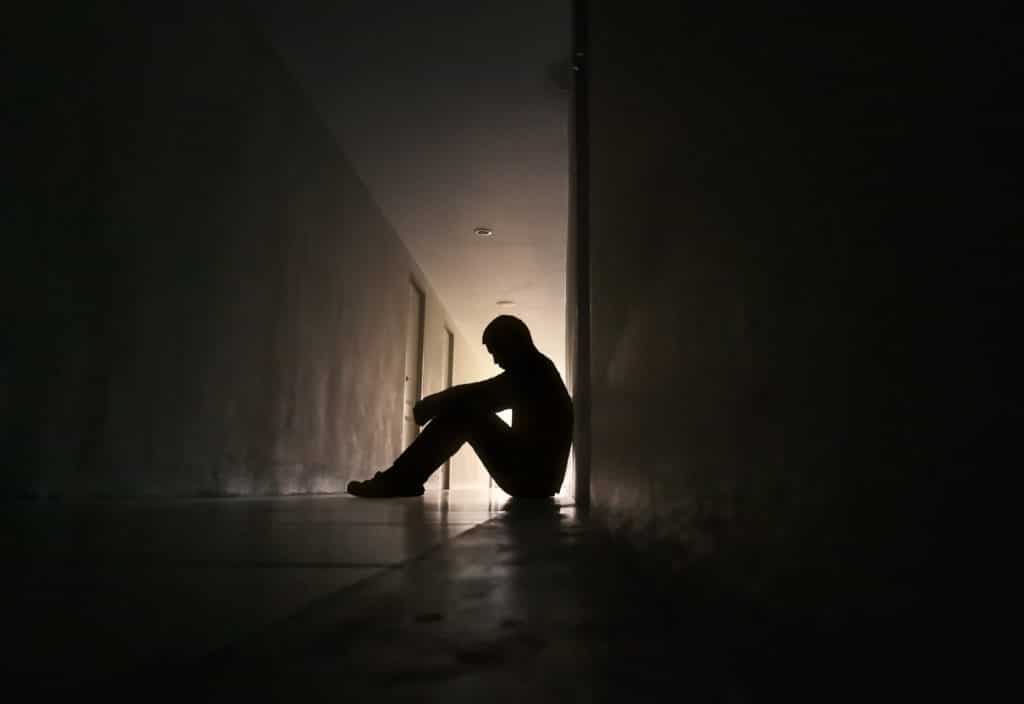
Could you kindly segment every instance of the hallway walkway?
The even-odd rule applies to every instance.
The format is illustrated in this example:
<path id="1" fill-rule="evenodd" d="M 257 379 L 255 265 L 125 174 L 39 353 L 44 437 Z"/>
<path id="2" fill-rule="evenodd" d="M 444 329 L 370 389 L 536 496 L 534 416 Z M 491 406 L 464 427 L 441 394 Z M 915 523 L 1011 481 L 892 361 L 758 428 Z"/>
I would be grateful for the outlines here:
<path id="1" fill-rule="evenodd" d="M 465 531 L 435 550 L 424 550 L 396 569 L 379 569 L 374 575 L 309 603 L 263 628 L 203 657 L 153 663 L 117 680 L 98 683 L 98 694 L 120 698 L 155 690 L 167 701 L 412 702 L 575 702 L 660 701 L 664 692 L 679 688 L 684 672 L 686 690 L 703 702 L 714 689 L 713 701 L 743 701 L 715 646 L 695 633 L 705 629 L 694 620 L 686 641 L 675 638 L 682 605 L 667 608 L 656 587 L 615 557 L 613 547 L 578 518 L 574 507 L 558 500 L 503 500 L 497 503 L 478 500 L 473 511 L 448 513 L 462 518 L 492 512 L 491 520 Z M 358 511 L 404 510 L 411 517 L 415 498 L 361 503 Z M 437 515 L 439 498 L 428 496 L 422 516 Z M 433 524 L 409 519 L 408 530 L 432 530 Z"/>
<path id="2" fill-rule="evenodd" d="M 104 681 L 142 668 L 201 657 L 323 598 L 400 565 L 490 518 L 497 509 L 487 492 L 452 493 L 451 497 L 439 494 L 413 499 L 372 502 L 345 496 L 310 496 L 70 503 L 54 502 L 11 503 L 4 506 L 0 533 L 6 565 L 1 595 L 6 615 L 2 632 L 4 657 L 1 672 L 34 680 L 44 689 L 73 687 L 84 681 Z"/>
<path id="3" fill-rule="evenodd" d="M 3 630 L 6 675 L 33 682 L 39 692 L 93 691 L 107 699 L 230 701 L 547 701 L 570 702 L 613 701 L 624 695 L 653 697 L 676 677 L 679 657 L 696 667 L 688 686 L 713 671 L 704 642 L 671 643 L 668 619 L 649 584 L 642 586 L 563 500 L 512 502 L 498 492 L 448 492 L 407 499 L 359 500 L 344 495 L 73 504 L 31 503 L 8 506 L 3 533 L 9 568 L 3 597 L 10 614 Z"/>
<path id="4" fill-rule="evenodd" d="M 4 585 L 4 670 L 9 679 L 30 683 L 36 694 L 95 695 L 114 701 L 458 702 L 649 702 L 676 701 L 740 703 L 767 701 L 916 701 L 943 683 L 932 674 L 943 644 L 914 653 L 925 640 L 910 645 L 882 602 L 861 600 L 859 621 L 835 631 L 826 612 L 793 594 L 746 602 L 694 570 L 674 573 L 649 551 L 637 553 L 578 516 L 574 507 L 558 500 L 515 502 L 497 494 L 451 492 L 404 499 L 361 500 L 345 496 L 230 499 L 64 505 L 49 502 L 7 506 L 2 534 L 9 567 Z"/>

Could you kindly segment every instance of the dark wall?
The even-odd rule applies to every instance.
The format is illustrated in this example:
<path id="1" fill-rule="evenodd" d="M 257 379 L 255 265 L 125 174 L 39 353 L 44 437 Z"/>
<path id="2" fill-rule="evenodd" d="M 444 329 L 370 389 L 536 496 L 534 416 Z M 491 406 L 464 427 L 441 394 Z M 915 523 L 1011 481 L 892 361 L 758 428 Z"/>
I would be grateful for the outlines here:
<path id="1" fill-rule="evenodd" d="M 2 489 L 12 494 L 221 494 L 339 490 L 349 478 L 385 466 L 399 449 L 407 283 L 415 265 L 311 106 L 271 48 L 229 3 L 177 3 L 158 10 L 139 3 L 68 3 L 15 16 L 10 25 L 14 71 L 7 130 L 17 177 L 5 231 L 3 424 L 6 474 Z M 437 318 L 437 300 L 430 296 L 430 319 Z"/>
<path id="2" fill-rule="evenodd" d="M 726 3 L 718 11 L 591 2 L 589 30 L 593 391 L 593 495 L 595 506 L 612 526 L 678 565 L 702 563 L 735 593 L 797 599 L 837 622 L 849 619 L 877 592 L 895 609 L 921 598 L 924 580 L 960 542 L 964 510 L 1008 444 L 1003 433 L 1016 402 L 1004 388 L 1005 340 L 1021 225 L 1010 169 L 1020 157 L 1020 114 L 1011 108 L 1018 28 L 989 7 L 912 13 L 892 3 L 843 12 Z"/>

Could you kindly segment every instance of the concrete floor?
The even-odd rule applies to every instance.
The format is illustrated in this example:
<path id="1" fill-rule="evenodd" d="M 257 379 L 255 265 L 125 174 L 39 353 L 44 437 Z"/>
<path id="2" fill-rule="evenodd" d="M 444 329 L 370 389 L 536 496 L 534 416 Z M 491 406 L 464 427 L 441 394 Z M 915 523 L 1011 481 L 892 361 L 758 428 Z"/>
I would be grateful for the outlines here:
<path id="1" fill-rule="evenodd" d="M 888 616 L 869 618 L 879 605 L 864 601 L 858 627 L 828 632 L 820 609 L 741 602 L 711 582 L 662 571 L 656 561 L 611 539 L 564 500 L 513 502 L 499 492 L 449 492 L 404 499 L 366 500 L 337 496 L 78 504 L 28 503 L 4 507 L 2 538 L 8 566 L 3 588 L 3 669 L 7 679 L 30 683 L 37 694 L 100 696 L 107 700 L 430 702 L 600 702 L 672 700 L 704 702 L 921 700 L 923 681 L 935 685 L 933 648 L 915 670 Z"/>
<path id="2" fill-rule="evenodd" d="M 368 501 L 342 496 L 176 500 L 65 504 L 50 502 L 5 505 L 0 539 L 8 567 L 1 591 L 5 608 L 3 671 L 32 679 L 45 688 L 65 688 L 85 682 L 100 682 L 166 662 L 200 658 L 326 597 L 336 597 L 354 584 L 399 566 L 494 516 L 498 498 L 483 492 L 460 495 L 434 494 L 415 499 Z"/>
<path id="3" fill-rule="evenodd" d="M 670 642 L 657 613 L 648 609 L 652 596 L 624 575 L 567 500 L 515 502 L 497 492 L 432 492 L 419 499 L 361 500 L 346 496 L 192 500 L 81 504 L 31 503 L 7 507 L 3 539 L 11 568 L 5 583 L 5 674 L 33 683 L 36 692 L 98 694 L 107 699 L 191 700 L 326 701 L 614 701 L 624 696 L 657 698 L 658 687 L 676 678 L 676 658 L 692 649 Z M 694 651 L 690 664 L 707 658 Z"/>

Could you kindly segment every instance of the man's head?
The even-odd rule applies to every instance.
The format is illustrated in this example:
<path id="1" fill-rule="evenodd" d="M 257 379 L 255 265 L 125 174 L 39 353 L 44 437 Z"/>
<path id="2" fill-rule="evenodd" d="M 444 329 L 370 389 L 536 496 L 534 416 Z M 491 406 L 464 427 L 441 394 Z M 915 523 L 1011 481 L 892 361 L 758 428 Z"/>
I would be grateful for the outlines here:
<path id="1" fill-rule="evenodd" d="M 536 351 L 529 330 L 523 321 L 513 316 L 507 315 L 502 315 L 489 322 L 483 333 L 483 343 L 491 354 L 496 364 L 506 370 Z"/>

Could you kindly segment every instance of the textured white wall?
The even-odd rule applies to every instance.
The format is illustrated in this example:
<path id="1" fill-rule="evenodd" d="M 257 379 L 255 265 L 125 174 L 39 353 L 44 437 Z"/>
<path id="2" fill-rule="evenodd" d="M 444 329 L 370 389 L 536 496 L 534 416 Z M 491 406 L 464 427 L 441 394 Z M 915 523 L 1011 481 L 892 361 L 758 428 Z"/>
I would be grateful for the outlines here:
<path id="1" fill-rule="evenodd" d="M 439 329 L 446 321 L 456 334 L 456 380 L 479 378 L 479 349 L 463 338 L 300 88 L 264 40 L 233 16 L 196 5 L 169 22 L 146 8 L 79 8 L 84 17 L 53 31 L 82 62 L 74 67 L 51 55 L 25 57 L 41 64 L 26 122 L 38 125 L 29 146 L 48 167 L 26 175 L 15 227 L 24 227 L 13 254 L 22 269 L 11 273 L 22 306 L 13 331 L 18 342 L 3 405 L 12 415 L 8 445 L 20 453 L 7 488 L 26 494 L 249 494 L 343 490 L 347 481 L 388 466 L 400 448 L 403 364 L 408 277 L 418 277 L 428 295 L 424 389 L 439 388 L 443 349 Z M 480 467 L 460 456 L 457 475 L 461 483 L 480 479 Z"/>

